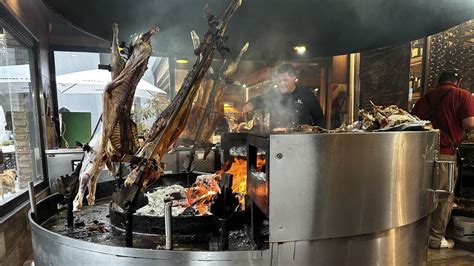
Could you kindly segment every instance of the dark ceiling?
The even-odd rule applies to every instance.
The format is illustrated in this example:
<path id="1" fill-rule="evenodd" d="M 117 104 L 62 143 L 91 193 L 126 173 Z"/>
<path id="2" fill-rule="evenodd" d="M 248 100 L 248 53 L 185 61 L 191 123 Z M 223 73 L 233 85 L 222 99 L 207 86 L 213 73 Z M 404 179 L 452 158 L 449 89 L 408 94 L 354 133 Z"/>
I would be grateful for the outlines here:
<path id="1" fill-rule="evenodd" d="M 229 46 L 233 52 L 237 52 L 246 41 L 250 42 L 250 48 L 246 57 L 255 60 L 285 60 L 304 59 L 361 51 L 396 44 L 403 43 L 433 34 L 459 24 L 474 17 L 474 0 L 312 0 L 244 0 L 241 7 L 237 11 L 228 26 Z M 83 0 L 79 1 L 43 0 L 49 7 L 72 24 L 85 31 L 102 38 L 111 40 L 111 26 L 113 22 L 119 23 L 121 40 L 127 40 L 133 32 L 144 32 L 152 25 L 158 25 L 161 29 L 160 34 L 155 37 L 153 45 L 156 52 L 165 54 L 192 55 L 192 45 L 189 32 L 195 29 L 201 36 L 208 29 L 203 14 L 203 7 L 207 1 L 214 14 L 220 14 L 229 0 L 135 0 L 131 1 L 119 0 Z M 306 44 L 308 51 L 305 57 L 296 57 L 292 47 L 298 44 Z"/>

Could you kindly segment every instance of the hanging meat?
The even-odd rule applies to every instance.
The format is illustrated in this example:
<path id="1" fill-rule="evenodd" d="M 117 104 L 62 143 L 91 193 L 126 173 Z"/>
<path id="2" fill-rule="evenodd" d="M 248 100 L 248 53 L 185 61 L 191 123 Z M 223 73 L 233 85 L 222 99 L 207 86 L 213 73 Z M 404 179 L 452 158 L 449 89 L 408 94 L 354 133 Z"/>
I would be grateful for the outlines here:
<path id="1" fill-rule="evenodd" d="M 126 154 L 133 154 L 136 150 L 138 145 L 136 124 L 131 119 L 131 109 L 136 88 L 139 82 L 147 68 L 148 61 L 152 53 L 151 40 L 151 36 L 159 31 L 158 27 L 153 27 L 147 32 L 141 35 L 128 49 L 129 54 L 126 61 L 122 56 L 118 41 L 118 26 L 114 24 L 113 29 L 112 54 L 112 62 L 110 67 L 112 80 L 106 87 L 103 94 L 103 103 L 102 132 L 98 141 L 97 147 L 94 151 L 94 158 L 81 166 L 88 170 L 79 176 L 80 186 L 79 191 L 74 202 L 74 209 L 77 210 L 81 208 L 85 187 L 89 186 L 89 193 L 87 196 L 88 204 L 93 205 L 95 201 L 95 191 L 98 176 L 105 164 L 112 175 L 117 174 L 118 168 L 113 162 L 120 161 L 121 157 Z"/>
<path id="2" fill-rule="evenodd" d="M 193 67 L 188 73 L 184 80 L 181 88 L 172 102 L 161 114 L 159 118 L 154 123 L 149 133 L 145 137 L 145 141 L 144 145 L 134 157 L 133 168 L 132 172 L 126 178 L 125 185 L 131 187 L 127 189 L 123 189 L 121 193 L 116 193 L 113 200 L 123 207 L 128 208 L 135 200 L 139 187 L 143 190 L 150 184 L 158 179 L 162 171 L 161 159 L 168 149 L 183 131 L 191 109 L 193 100 L 195 98 L 201 82 L 211 65 L 216 48 L 221 53 L 227 50 L 223 45 L 223 34 L 230 19 L 236 10 L 241 5 L 241 0 L 232 0 L 220 18 L 208 14 L 207 18 L 211 29 L 206 33 L 195 54 L 199 55 Z"/>
<path id="3" fill-rule="evenodd" d="M 231 83 L 233 83 L 232 76 L 235 72 L 241 59 L 248 49 L 249 44 L 246 43 L 235 60 L 227 65 L 224 62 L 223 67 L 224 71 L 219 71 L 218 75 L 212 86 L 211 90 L 205 91 L 202 97 L 206 103 L 204 111 L 204 121 L 198 124 L 195 135 L 195 146 L 202 146 L 207 142 L 214 132 L 217 127 L 219 122 L 224 118 L 224 89 Z"/>
<path id="4" fill-rule="evenodd" d="M 202 123 L 202 119 L 207 119 L 204 115 L 205 108 L 211 91 L 214 84 L 214 80 L 213 78 L 214 72 L 212 67 L 210 67 L 200 84 L 198 90 L 197 95 L 193 104 L 192 105 L 187 123 L 185 128 L 176 142 L 174 146 L 192 146 L 195 142 L 196 136 L 196 132 L 200 123 Z M 195 50 L 199 48 L 200 42 L 199 38 L 195 31 L 191 31 L 191 35 L 193 46 Z"/>
<path id="5" fill-rule="evenodd" d="M 246 43 L 235 60 L 228 64 L 225 59 L 221 68 L 216 75 L 211 72 L 206 75 L 207 79 L 202 82 L 199 90 L 197 99 L 192 108 L 190 118 L 183 133 L 180 138 L 179 144 L 189 145 L 193 146 L 187 162 L 186 169 L 188 172 L 192 170 L 192 164 L 195 158 L 196 149 L 200 147 L 205 149 L 204 160 L 211 150 L 212 146 L 209 140 L 216 129 L 219 123 L 224 117 L 224 88 L 234 81 L 231 78 L 235 72 L 242 57 L 248 49 L 248 43 Z"/>
<path id="6" fill-rule="evenodd" d="M 198 94 L 191 110 L 189 119 L 185 129 L 179 139 L 178 144 L 186 146 L 201 147 L 208 148 L 208 141 L 217 127 L 219 122 L 224 118 L 224 103 L 223 99 L 225 87 L 234 80 L 230 79 L 235 72 L 242 57 L 248 49 L 248 43 L 246 43 L 235 60 L 227 65 L 224 60 L 221 70 L 216 74 L 210 69 L 204 78 L 199 89 Z"/>

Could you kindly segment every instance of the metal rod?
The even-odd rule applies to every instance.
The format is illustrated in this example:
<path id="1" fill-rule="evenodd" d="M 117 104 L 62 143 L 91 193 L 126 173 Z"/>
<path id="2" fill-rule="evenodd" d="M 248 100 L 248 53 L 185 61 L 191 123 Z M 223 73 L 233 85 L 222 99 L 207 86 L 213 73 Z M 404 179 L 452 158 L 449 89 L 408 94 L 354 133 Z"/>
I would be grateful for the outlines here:
<path id="1" fill-rule="evenodd" d="M 34 215 L 35 218 L 35 220 L 38 214 L 37 213 L 36 201 L 34 189 L 34 185 L 33 181 L 29 181 L 28 184 L 29 194 L 30 204 L 31 210 Z"/>
<path id="2" fill-rule="evenodd" d="M 455 192 L 454 191 L 454 172 L 455 162 L 448 162 L 448 179 L 447 190 L 451 193 Z"/>
<path id="3" fill-rule="evenodd" d="M 219 251 L 227 251 L 229 248 L 229 233 L 227 223 L 227 219 L 220 219 L 219 241 L 218 248 Z"/>
<path id="4" fill-rule="evenodd" d="M 125 236 L 126 247 L 133 247 L 133 212 L 130 207 L 128 211 L 127 210 L 127 215 L 125 229 L 126 229 Z"/>
<path id="5" fill-rule="evenodd" d="M 66 197 L 67 203 L 67 224 L 68 228 L 72 228 L 74 224 L 73 219 L 74 221 L 73 214 L 73 199 L 72 195 L 70 195 Z"/>
<path id="6" fill-rule="evenodd" d="M 173 248 L 172 229 L 172 202 L 166 202 L 165 205 L 165 209 L 164 207 L 165 213 L 164 212 L 165 218 L 165 239 L 166 237 L 165 248 L 167 250 L 172 250 Z"/>

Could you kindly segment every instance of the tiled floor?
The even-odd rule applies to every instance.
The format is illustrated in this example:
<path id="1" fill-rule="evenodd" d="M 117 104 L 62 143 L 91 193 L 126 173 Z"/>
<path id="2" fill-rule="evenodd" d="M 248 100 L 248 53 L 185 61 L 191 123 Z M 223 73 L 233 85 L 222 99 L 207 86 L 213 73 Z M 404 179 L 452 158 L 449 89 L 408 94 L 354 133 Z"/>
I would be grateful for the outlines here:
<path id="1" fill-rule="evenodd" d="M 436 250 L 430 249 L 428 253 L 428 265 L 431 266 L 470 266 L 474 265 L 474 252 L 468 251 L 455 246 L 455 249 L 444 249 Z"/>

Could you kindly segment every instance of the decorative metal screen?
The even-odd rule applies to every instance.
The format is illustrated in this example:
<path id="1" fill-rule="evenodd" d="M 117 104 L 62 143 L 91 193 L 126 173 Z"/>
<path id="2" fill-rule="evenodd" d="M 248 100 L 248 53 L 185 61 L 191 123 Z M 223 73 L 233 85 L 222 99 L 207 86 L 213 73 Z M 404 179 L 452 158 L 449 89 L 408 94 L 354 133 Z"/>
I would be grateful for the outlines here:
<path id="1" fill-rule="evenodd" d="M 394 46 L 365 52 L 361 52 L 360 59 L 360 104 L 359 108 L 369 109 L 372 107 L 371 100 L 374 104 L 383 106 L 392 105 L 396 105 L 406 110 L 408 105 L 408 83 L 410 63 L 410 43 L 398 46 Z"/>
<path id="2" fill-rule="evenodd" d="M 474 19 L 430 37 L 428 80 L 428 87 L 432 88 L 436 86 L 438 78 L 442 71 L 457 69 L 463 78 L 462 83 L 462 87 L 471 91 L 474 92 Z"/>

